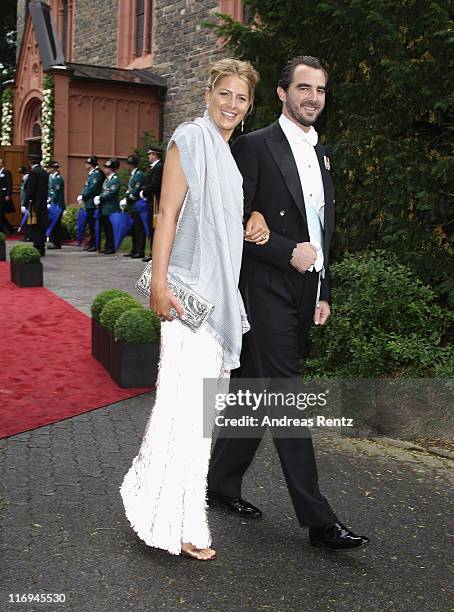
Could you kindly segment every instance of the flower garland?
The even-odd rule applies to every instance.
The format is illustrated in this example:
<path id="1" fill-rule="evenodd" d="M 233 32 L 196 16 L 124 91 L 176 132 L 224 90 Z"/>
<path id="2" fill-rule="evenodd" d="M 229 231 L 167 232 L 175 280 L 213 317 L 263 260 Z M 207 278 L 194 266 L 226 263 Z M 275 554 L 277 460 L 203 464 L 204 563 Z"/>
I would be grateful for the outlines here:
<path id="1" fill-rule="evenodd" d="M 54 78 L 50 75 L 45 75 L 43 82 L 43 97 L 41 117 L 42 127 L 42 139 L 41 146 L 43 163 L 46 164 L 53 159 L 54 135 Z"/>
<path id="2" fill-rule="evenodd" d="M 13 139 L 13 94 L 11 87 L 4 89 L 1 100 L 1 106 L 1 144 L 4 146 L 11 146 Z"/>

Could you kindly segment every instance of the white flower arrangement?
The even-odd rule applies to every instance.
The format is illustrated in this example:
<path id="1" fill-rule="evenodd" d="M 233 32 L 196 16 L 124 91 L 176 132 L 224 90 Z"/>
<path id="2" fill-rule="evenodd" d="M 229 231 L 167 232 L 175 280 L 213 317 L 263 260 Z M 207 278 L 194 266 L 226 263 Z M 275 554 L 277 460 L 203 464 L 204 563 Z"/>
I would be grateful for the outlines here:
<path id="1" fill-rule="evenodd" d="M 41 139 L 42 159 L 45 166 L 53 157 L 54 139 L 54 78 L 50 75 L 45 75 L 43 83 L 43 98 L 41 116 L 42 128 Z"/>
<path id="2" fill-rule="evenodd" d="M 12 145 L 13 137 L 13 97 L 11 88 L 8 88 L 3 91 L 1 109 L 1 145 L 6 146 Z"/>

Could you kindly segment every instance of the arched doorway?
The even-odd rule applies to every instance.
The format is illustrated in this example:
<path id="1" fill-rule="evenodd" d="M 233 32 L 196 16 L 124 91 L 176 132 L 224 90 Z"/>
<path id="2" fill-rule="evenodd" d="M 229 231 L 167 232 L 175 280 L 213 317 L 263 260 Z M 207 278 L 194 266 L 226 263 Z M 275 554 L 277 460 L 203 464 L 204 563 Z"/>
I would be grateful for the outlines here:
<path id="1" fill-rule="evenodd" d="M 41 115 L 42 105 L 41 100 L 35 98 L 29 101 L 24 111 L 22 126 L 23 140 L 28 146 L 28 153 L 41 154 L 41 138 L 42 130 Z"/>

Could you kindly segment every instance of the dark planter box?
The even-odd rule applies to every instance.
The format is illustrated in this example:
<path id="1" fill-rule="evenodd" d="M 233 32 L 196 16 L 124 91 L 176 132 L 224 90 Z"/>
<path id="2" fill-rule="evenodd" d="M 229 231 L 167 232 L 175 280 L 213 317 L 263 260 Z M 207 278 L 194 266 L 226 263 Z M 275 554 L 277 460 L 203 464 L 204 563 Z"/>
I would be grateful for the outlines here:
<path id="1" fill-rule="evenodd" d="M 160 341 L 147 344 L 124 344 L 112 340 L 110 350 L 110 366 L 109 370 L 112 378 L 120 388 L 145 387 L 150 387 L 154 386 L 157 380 L 159 355 L 160 353 Z"/>
<path id="2" fill-rule="evenodd" d="M 5 242 L 0 242 L 0 261 L 6 261 L 6 249 Z"/>
<path id="3" fill-rule="evenodd" d="M 108 330 L 101 325 L 96 319 L 92 318 L 92 326 L 91 330 L 92 342 L 92 356 L 100 362 L 106 370 L 109 370 L 110 356 L 111 335 Z"/>
<path id="4" fill-rule="evenodd" d="M 11 281 L 20 287 L 43 287 L 43 267 L 41 262 L 31 263 L 20 263 L 11 261 L 10 267 L 11 271 Z"/>

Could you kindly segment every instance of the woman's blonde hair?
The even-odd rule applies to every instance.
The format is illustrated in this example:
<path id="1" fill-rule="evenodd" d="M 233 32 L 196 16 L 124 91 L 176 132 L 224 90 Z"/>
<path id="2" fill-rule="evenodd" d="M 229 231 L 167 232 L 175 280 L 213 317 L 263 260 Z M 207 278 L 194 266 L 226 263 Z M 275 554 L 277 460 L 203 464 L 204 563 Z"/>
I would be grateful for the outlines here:
<path id="1" fill-rule="evenodd" d="M 211 91 L 218 79 L 228 76 L 236 76 L 247 82 L 249 89 L 250 107 L 252 107 L 254 99 L 255 88 L 259 80 L 259 74 L 248 61 L 244 61 L 232 58 L 224 58 L 213 64 L 210 70 L 207 86 Z"/>

